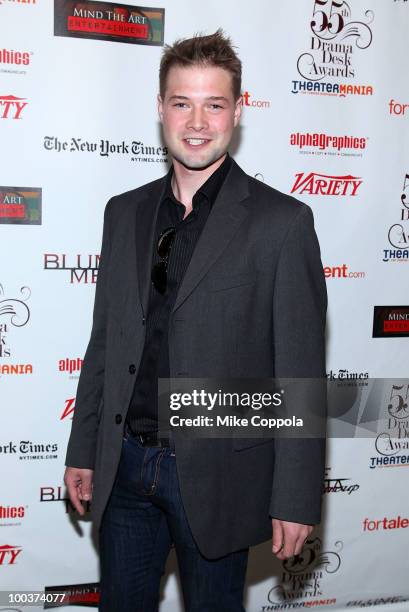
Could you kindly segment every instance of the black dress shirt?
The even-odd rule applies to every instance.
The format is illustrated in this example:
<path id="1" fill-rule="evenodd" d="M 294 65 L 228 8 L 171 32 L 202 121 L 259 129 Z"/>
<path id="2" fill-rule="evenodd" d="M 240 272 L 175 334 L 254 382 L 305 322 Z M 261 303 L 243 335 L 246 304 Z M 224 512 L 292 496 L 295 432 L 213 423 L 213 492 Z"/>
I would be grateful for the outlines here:
<path id="1" fill-rule="evenodd" d="M 171 185 L 173 167 L 167 175 L 165 191 L 159 207 L 156 225 L 152 257 L 152 266 L 161 260 L 157 252 L 157 243 L 162 232 L 169 227 L 176 227 L 176 232 L 167 262 L 167 288 L 164 294 L 159 293 L 151 282 L 149 305 L 146 323 L 147 327 L 144 349 L 127 416 L 127 424 L 134 433 L 158 432 L 158 378 L 170 378 L 169 361 L 168 332 L 169 319 L 177 294 L 178 290 L 210 211 L 231 166 L 231 159 L 228 154 L 220 166 L 198 190 L 192 200 L 192 210 L 184 220 L 185 208 L 174 196 Z"/>

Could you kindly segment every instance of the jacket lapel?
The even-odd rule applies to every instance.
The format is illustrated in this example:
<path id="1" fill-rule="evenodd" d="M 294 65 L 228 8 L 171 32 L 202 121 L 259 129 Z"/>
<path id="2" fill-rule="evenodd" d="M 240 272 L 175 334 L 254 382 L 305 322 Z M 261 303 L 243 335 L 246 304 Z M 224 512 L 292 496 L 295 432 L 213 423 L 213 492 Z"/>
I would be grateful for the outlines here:
<path id="1" fill-rule="evenodd" d="M 136 217 L 135 221 L 136 229 L 135 233 L 136 245 L 136 257 L 139 297 L 141 303 L 143 314 L 146 317 L 148 309 L 151 279 L 152 253 L 153 244 L 155 233 L 156 223 L 159 207 L 166 185 L 166 176 L 155 182 L 145 198 L 136 209 Z"/>
<path id="2" fill-rule="evenodd" d="M 247 176 L 233 160 L 231 168 L 221 188 L 197 243 L 190 262 L 178 291 L 173 310 L 174 311 L 181 305 L 205 275 L 227 246 L 248 213 L 246 206 L 240 205 L 249 195 Z"/>

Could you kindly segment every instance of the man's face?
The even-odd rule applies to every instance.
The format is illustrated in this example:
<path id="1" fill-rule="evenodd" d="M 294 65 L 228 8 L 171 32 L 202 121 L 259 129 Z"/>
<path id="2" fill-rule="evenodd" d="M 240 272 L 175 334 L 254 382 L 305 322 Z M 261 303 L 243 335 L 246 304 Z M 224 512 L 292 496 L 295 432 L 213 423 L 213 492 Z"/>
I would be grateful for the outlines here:
<path id="1" fill-rule="evenodd" d="M 212 66 L 204 67 L 200 66 L 184 67 L 174 66 L 168 72 L 166 90 L 163 99 L 158 95 L 158 109 L 165 140 L 172 158 L 187 168 L 200 170 L 208 167 L 222 157 L 226 152 L 233 133 L 234 127 L 238 124 L 241 112 L 241 97 L 235 102 L 232 89 L 232 78 L 229 72 L 221 68 Z"/>

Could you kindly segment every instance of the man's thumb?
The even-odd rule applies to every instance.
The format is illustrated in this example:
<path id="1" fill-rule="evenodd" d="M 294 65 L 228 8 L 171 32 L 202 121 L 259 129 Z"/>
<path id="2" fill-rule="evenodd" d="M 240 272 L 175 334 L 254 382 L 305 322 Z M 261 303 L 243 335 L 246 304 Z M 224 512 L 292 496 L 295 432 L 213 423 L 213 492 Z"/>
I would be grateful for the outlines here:
<path id="1" fill-rule="evenodd" d="M 272 549 L 273 552 L 276 553 L 283 549 L 283 539 L 284 535 L 281 523 L 277 520 L 273 519 Z"/>

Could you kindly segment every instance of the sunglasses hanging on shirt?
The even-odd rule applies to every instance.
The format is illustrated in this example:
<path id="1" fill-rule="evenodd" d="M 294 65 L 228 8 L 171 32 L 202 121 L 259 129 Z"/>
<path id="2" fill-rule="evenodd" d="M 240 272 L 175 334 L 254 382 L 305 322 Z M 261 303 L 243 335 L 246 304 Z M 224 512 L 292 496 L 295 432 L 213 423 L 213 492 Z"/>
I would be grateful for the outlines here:
<path id="1" fill-rule="evenodd" d="M 176 228 L 172 226 L 165 229 L 159 236 L 157 247 L 157 252 L 161 260 L 152 267 L 151 279 L 156 290 L 163 295 L 166 291 L 167 287 L 167 268 L 169 255 L 171 250 L 176 232 Z"/>

